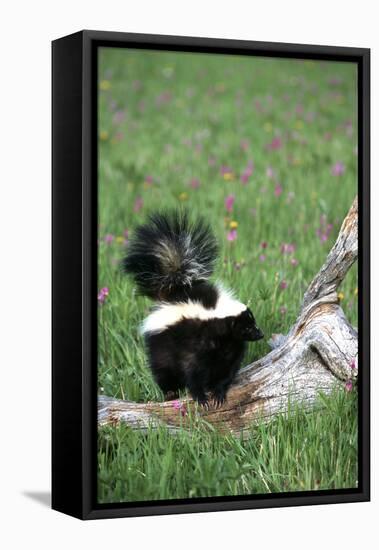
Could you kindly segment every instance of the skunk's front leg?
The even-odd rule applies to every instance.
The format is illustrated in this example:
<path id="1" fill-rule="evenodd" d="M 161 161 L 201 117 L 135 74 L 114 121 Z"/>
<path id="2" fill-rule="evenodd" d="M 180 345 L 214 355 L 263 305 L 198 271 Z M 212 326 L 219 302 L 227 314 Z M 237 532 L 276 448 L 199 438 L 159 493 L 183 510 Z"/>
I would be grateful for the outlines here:
<path id="1" fill-rule="evenodd" d="M 195 373 L 191 373 L 187 378 L 187 387 L 193 399 L 197 401 L 203 408 L 207 409 L 209 408 L 209 404 L 207 396 L 204 390 L 202 385 L 197 378 Z"/>

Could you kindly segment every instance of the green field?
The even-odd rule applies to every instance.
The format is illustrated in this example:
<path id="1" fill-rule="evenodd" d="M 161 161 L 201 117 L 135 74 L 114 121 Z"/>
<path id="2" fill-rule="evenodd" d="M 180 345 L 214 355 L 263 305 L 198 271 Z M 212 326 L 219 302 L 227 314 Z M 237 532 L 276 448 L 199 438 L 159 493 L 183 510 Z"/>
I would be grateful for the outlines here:
<path id="1" fill-rule="evenodd" d="M 152 304 L 137 294 L 132 282 L 121 274 L 119 265 L 135 227 L 151 212 L 161 208 L 184 208 L 207 217 L 219 241 L 221 253 L 215 277 L 234 290 L 240 300 L 248 304 L 267 338 L 249 346 L 246 363 L 268 352 L 267 341 L 272 333 L 286 332 L 297 317 L 304 291 L 324 261 L 357 190 L 357 78 L 355 64 L 187 54 L 101 48 L 99 63 L 99 350 L 98 369 L 99 393 L 135 401 L 161 400 L 163 396 L 151 377 L 138 327 Z M 299 408 L 268 426 L 252 426 L 248 441 L 216 433 L 197 421 L 190 430 L 173 437 L 164 430 L 141 435 L 123 426 L 99 430 L 98 501 L 111 502 L 244 494 L 308 489 L 355 487 L 357 476 L 357 425 L 355 392 L 342 391 L 331 398 L 320 397 L 321 409 L 309 415 Z M 340 291 L 341 303 L 352 325 L 357 325 L 357 267 L 349 272 Z"/>

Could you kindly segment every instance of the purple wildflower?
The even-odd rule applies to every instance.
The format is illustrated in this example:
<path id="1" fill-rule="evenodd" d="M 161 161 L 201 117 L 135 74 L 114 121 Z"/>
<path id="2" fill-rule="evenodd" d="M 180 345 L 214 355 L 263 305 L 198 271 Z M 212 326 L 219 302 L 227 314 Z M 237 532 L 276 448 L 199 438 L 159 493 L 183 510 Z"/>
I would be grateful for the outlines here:
<path id="1" fill-rule="evenodd" d="M 333 166 L 331 172 L 332 170 L 332 175 L 337 177 L 343 175 L 345 172 L 345 166 L 342 162 L 338 161 Z"/>
<path id="2" fill-rule="evenodd" d="M 106 287 L 102 287 L 104 288 L 101 288 L 97 296 L 98 301 L 99 305 L 103 305 L 106 299 L 109 294 L 109 289 Z"/>
<path id="3" fill-rule="evenodd" d="M 348 379 L 345 384 L 345 389 L 347 392 L 351 392 L 353 388 L 353 384 L 351 379 Z"/>
<path id="4" fill-rule="evenodd" d="M 288 283 L 284 280 L 282 280 L 279 285 L 279 286 L 281 290 L 285 290 L 288 286 Z"/>
<path id="5" fill-rule="evenodd" d="M 262 254 L 259 256 L 259 261 L 262 262 L 264 262 L 266 259 L 266 255 Z"/>

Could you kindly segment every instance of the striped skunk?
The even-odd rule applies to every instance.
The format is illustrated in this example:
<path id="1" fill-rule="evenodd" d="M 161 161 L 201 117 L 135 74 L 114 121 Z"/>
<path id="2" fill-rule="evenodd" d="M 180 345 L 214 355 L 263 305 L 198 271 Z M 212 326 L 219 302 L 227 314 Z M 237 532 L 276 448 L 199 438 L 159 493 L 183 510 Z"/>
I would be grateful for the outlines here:
<path id="1" fill-rule="evenodd" d="M 143 322 L 142 329 L 146 344 L 150 364 L 155 380 L 168 399 L 177 396 L 179 391 L 186 388 L 195 400 L 204 407 L 208 407 L 210 398 L 216 407 L 221 406 L 225 400 L 227 392 L 241 364 L 247 341 L 255 341 L 263 338 L 263 333 L 257 326 L 253 315 L 249 308 L 234 298 L 232 293 L 218 284 L 213 284 L 209 280 L 214 268 L 218 253 L 217 242 L 209 226 L 201 218 L 192 224 L 187 214 L 178 212 L 158 213 L 151 215 L 147 223 L 138 227 L 130 243 L 127 255 L 122 262 L 125 273 L 132 275 L 140 293 L 157 302 L 152 312 Z"/>

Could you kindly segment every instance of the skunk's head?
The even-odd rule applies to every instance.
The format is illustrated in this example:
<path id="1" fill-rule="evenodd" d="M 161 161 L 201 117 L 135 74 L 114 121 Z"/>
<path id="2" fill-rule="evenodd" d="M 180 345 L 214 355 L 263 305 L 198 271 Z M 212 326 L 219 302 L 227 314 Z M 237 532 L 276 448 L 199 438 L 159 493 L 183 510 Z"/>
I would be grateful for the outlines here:
<path id="1" fill-rule="evenodd" d="M 254 316 L 249 308 L 247 308 L 241 313 L 232 319 L 232 330 L 235 337 L 242 340 L 247 341 L 256 341 L 262 339 L 264 335 L 260 328 L 256 324 Z"/>

